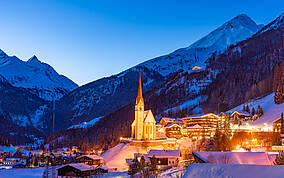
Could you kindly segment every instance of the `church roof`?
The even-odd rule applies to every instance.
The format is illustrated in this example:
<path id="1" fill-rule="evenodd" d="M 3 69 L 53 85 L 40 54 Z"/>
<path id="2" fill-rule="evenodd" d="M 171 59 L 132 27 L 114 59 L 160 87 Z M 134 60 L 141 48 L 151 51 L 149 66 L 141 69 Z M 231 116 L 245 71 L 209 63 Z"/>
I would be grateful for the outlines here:
<path id="1" fill-rule="evenodd" d="M 151 122 L 154 123 L 152 122 L 156 123 L 156 121 L 151 111 L 152 110 L 147 110 L 143 113 L 145 114 L 144 117 L 144 122 Z"/>

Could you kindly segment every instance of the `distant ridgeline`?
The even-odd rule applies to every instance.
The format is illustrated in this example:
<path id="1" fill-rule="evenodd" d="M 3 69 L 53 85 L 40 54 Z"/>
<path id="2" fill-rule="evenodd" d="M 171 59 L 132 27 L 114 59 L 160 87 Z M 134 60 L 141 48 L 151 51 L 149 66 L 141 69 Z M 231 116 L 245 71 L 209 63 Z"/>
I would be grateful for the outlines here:
<path id="1" fill-rule="evenodd" d="M 274 78 L 274 84 L 273 88 L 275 92 L 275 96 L 274 101 L 275 99 L 275 104 L 280 104 L 284 103 L 284 61 L 275 67 Z"/>

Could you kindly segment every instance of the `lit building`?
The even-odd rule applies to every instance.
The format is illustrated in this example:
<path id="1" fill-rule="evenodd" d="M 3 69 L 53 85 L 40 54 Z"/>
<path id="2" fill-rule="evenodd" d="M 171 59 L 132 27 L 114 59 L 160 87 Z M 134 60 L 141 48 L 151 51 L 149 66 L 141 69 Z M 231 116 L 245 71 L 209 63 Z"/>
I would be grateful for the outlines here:
<path id="1" fill-rule="evenodd" d="M 273 131 L 276 132 L 281 132 L 282 122 L 283 122 L 281 117 L 273 121 Z"/>
<path id="2" fill-rule="evenodd" d="M 177 124 L 170 124 L 166 126 L 165 127 L 165 132 L 167 137 L 170 138 L 181 138 L 182 136 L 182 128 L 183 130 L 182 126 L 181 126 Z"/>
<path id="3" fill-rule="evenodd" d="M 136 140 L 155 140 L 156 138 L 156 121 L 151 111 L 151 110 L 144 111 L 144 103 L 142 95 L 141 76 L 141 74 L 139 74 L 139 81 L 138 92 L 135 105 L 135 119 L 132 124 L 131 126 L 132 128 L 132 138 Z"/>

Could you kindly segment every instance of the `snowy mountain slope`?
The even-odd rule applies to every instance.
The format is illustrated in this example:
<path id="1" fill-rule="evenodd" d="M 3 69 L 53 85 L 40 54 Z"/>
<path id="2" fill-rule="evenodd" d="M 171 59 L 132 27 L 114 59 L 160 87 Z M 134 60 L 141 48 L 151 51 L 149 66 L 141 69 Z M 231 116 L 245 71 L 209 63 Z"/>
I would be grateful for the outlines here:
<path id="1" fill-rule="evenodd" d="M 131 68 L 116 75 L 101 79 L 95 81 L 78 88 L 59 101 L 57 115 L 73 122 L 73 125 L 82 122 L 86 122 L 96 117 L 108 114 L 133 101 L 136 96 L 138 72 L 142 71 L 143 89 L 144 92 L 148 91 L 163 84 L 170 75 L 169 74 L 177 72 L 182 69 L 191 73 L 197 71 L 191 69 L 195 66 L 202 66 L 201 71 L 205 68 L 204 62 L 210 57 L 213 52 L 217 50 L 220 51 L 234 43 L 245 39 L 249 37 L 259 29 L 259 26 L 253 22 L 250 18 L 245 15 L 240 15 L 226 23 L 203 39 L 195 43 L 196 47 L 182 48 L 168 55 L 162 56 L 145 62 Z M 208 47 L 201 46 L 207 41 L 208 42 L 214 38 L 214 42 Z M 194 83 L 193 87 L 197 87 Z"/>
<path id="2" fill-rule="evenodd" d="M 246 39 L 250 37 L 263 27 L 263 25 L 257 25 L 254 21 L 244 14 L 240 14 L 234 18 L 224 24 L 204 37 L 199 40 L 188 47 L 179 49 L 168 55 L 158 57 L 140 64 L 140 66 L 144 66 L 150 69 L 153 69 L 159 72 L 161 75 L 166 76 L 171 73 L 177 72 L 182 69 L 186 71 L 190 71 L 194 66 L 205 67 L 205 61 L 215 52 L 219 52 L 224 50 L 229 46 L 238 42 Z"/>
<path id="3" fill-rule="evenodd" d="M 281 113 L 284 112 L 284 103 L 282 104 L 275 104 L 274 101 L 274 93 L 272 93 L 260 99 L 254 100 L 250 102 L 245 103 L 232 109 L 227 112 L 229 112 L 231 113 L 235 111 L 242 111 L 243 109 L 243 105 L 248 105 L 250 109 L 255 108 L 253 109 L 257 110 L 258 105 L 261 106 L 264 112 L 264 114 L 257 120 L 251 123 L 253 125 L 258 125 L 263 126 L 264 122 L 265 123 L 268 125 L 272 126 L 274 120 L 275 120 L 281 117 Z"/>
<path id="4" fill-rule="evenodd" d="M 67 120 L 72 121 L 72 125 L 78 124 L 82 122 L 87 122 L 94 118 L 104 115 L 106 115 L 128 104 L 136 97 L 137 92 L 138 80 L 138 75 L 140 70 L 142 72 L 143 90 L 146 91 L 150 90 L 160 85 L 165 80 L 158 73 L 152 70 L 148 70 L 147 68 L 137 67 L 125 71 L 120 74 L 98 80 L 85 85 L 78 88 L 59 100 L 56 110 L 56 115 Z"/>
<path id="5" fill-rule="evenodd" d="M 277 29 L 280 25 L 284 24 L 284 12 L 273 21 L 264 27 L 255 34 L 256 35 L 258 35 L 265 32 L 270 30 Z"/>
<path id="6" fill-rule="evenodd" d="M 23 144 L 30 141 L 28 140 L 39 136 L 47 135 L 49 131 L 47 128 L 51 125 L 50 118 L 49 102 L 44 100 L 40 98 L 36 95 L 31 93 L 28 89 L 17 87 L 12 86 L 5 78 L 0 75 L 0 131 L 0 135 L 4 138 L 8 138 L 9 142 L 14 144 L 16 140 L 18 144 Z"/>
<path id="7" fill-rule="evenodd" d="M 28 62 L 23 61 L 18 58 L 14 56 L 9 56 L 5 54 L 1 49 L 0 52 L 0 74 L 6 78 L 13 86 L 17 87 L 21 87 L 29 89 L 33 93 L 46 100 L 51 100 L 54 92 L 56 100 L 58 99 L 67 93 L 78 87 L 79 86 L 66 77 L 57 73 L 52 67 L 47 64 L 40 62 L 36 56 L 34 56 L 27 61 Z"/>

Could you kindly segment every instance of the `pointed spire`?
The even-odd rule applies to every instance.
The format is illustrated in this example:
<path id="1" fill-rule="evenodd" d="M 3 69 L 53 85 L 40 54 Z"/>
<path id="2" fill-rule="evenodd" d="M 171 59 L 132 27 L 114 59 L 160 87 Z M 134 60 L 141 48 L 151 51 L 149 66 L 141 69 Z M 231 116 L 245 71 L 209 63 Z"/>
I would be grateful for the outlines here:
<path id="1" fill-rule="evenodd" d="M 136 100 L 136 104 L 138 104 L 141 99 L 144 104 L 142 93 L 141 77 L 141 72 L 139 72 L 139 79 L 138 92 Z"/>

